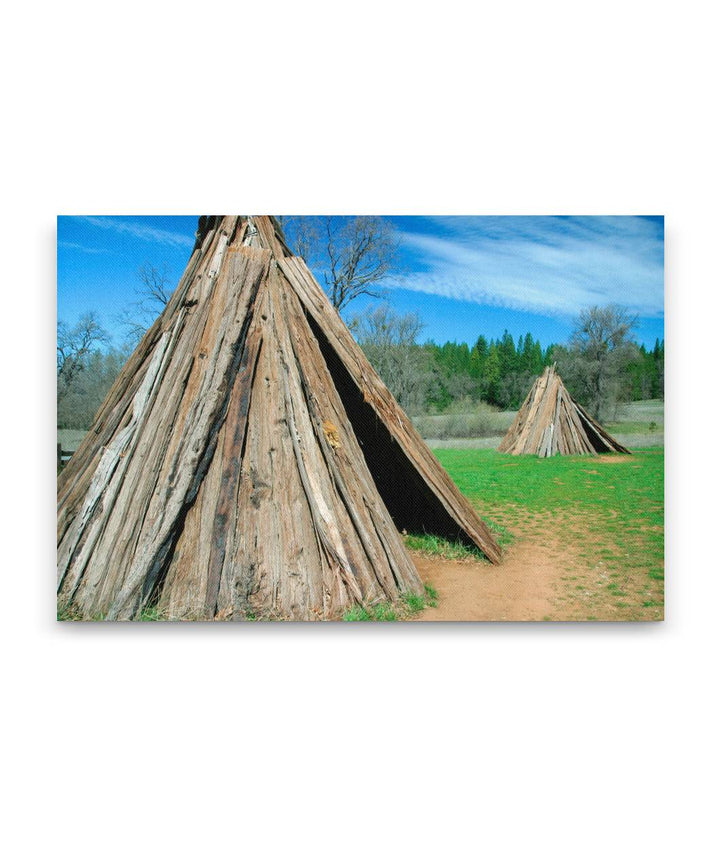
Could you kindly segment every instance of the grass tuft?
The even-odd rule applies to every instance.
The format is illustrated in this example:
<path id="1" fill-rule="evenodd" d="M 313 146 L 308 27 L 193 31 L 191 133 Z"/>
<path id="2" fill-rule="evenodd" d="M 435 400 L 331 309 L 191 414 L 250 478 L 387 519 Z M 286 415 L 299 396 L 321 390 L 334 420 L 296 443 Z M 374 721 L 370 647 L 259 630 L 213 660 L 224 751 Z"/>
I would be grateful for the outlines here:
<path id="1" fill-rule="evenodd" d="M 368 608 L 360 605 L 355 605 L 343 615 L 343 621 L 370 621 L 374 620 L 374 615 Z"/>
<path id="2" fill-rule="evenodd" d="M 83 621 L 82 617 L 76 606 L 72 605 L 62 605 L 58 604 L 57 609 L 57 621 Z"/>
<path id="3" fill-rule="evenodd" d="M 392 604 L 381 602 L 375 607 L 374 616 L 374 621 L 398 621 L 398 613 Z"/>
<path id="4" fill-rule="evenodd" d="M 356 604 L 343 614 L 342 621 L 395 621 L 402 620 L 420 612 L 427 607 L 435 608 L 438 604 L 438 593 L 429 583 L 424 585 L 424 594 L 404 593 L 397 605 L 389 602 L 382 602 L 372 605 L 364 605 Z"/>
<path id="5" fill-rule="evenodd" d="M 343 615 L 343 621 L 396 621 L 399 616 L 392 605 L 388 603 L 380 603 L 372 606 L 355 605 Z"/>
<path id="6" fill-rule="evenodd" d="M 450 560 L 457 560 L 472 559 L 478 561 L 487 561 L 483 553 L 478 549 L 457 541 L 450 541 L 434 535 L 426 534 L 409 534 L 404 536 L 405 545 L 410 549 L 428 555 Z"/>
<path id="7" fill-rule="evenodd" d="M 74 605 L 62 605 L 57 607 L 57 621 L 94 622 L 101 622 L 105 620 L 106 614 L 101 612 L 96 613 L 88 618 L 84 617 L 79 608 Z"/>
<path id="8" fill-rule="evenodd" d="M 416 613 L 423 610 L 425 607 L 425 598 L 423 595 L 413 594 L 407 594 L 403 596 L 403 602 L 410 613 Z"/>
<path id="9" fill-rule="evenodd" d="M 143 622 L 150 621 L 160 621 L 165 620 L 165 615 L 161 612 L 157 606 L 147 606 L 142 609 L 138 620 Z"/>
<path id="10" fill-rule="evenodd" d="M 439 596 L 435 588 L 430 584 L 426 583 L 424 586 L 425 594 L 425 600 L 426 606 L 433 608 L 437 608 Z"/>

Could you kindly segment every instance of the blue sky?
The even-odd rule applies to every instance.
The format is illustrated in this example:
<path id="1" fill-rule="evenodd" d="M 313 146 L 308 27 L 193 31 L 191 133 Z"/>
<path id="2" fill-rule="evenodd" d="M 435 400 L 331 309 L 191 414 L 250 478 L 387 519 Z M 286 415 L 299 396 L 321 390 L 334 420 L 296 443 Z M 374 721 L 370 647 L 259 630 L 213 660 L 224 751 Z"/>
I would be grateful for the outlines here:
<path id="1" fill-rule="evenodd" d="M 662 217 L 632 217 L 468 216 L 452 217 L 392 217 L 400 242 L 400 273 L 386 283 L 390 302 L 398 312 L 417 312 L 425 324 L 423 338 L 442 342 L 450 340 L 474 342 L 481 333 L 488 338 L 500 337 L 506 328 L 516 338 L 530 331 L 544 345 L 567 340 L 575 317 L 583 307 L 617 302 L 639 316 L 637 340 L 649 345 L 664 337 L 664 226 Z M 159 268 L 165 266 L 174 283 L 180 278 L 193 246 L 197 216 L 62 216 L 58 218 L 58 318 L 73 324 L 83 312 L 95 309 L 118 345 L 123 337 L 115 317 L 137 298 L 138 268 L 147 262 Z M 361 298 L 350 305 L 349 312 L 361 310 L 371 301 Z"/>

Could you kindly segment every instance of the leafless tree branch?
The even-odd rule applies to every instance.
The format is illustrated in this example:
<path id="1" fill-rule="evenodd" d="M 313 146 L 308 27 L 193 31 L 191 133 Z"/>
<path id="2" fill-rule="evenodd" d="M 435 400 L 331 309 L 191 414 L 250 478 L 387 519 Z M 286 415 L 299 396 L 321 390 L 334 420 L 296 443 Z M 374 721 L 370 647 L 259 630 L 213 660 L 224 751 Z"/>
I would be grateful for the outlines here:
<path id="1" fill-rule="evenodd" d="M 385 295 L 380 283 L 388 277 L 397 264 L 398 244 L 393 225 L 387 218 L 366 216 L 349 218 L 331 217 L 316 218 L 312 217 L 282 218 L 287 237 L 295 253 L 302 256 L 309 265 L 322 268 L 325 287 L 332 303 L 339 311 L 351 301 L 363 294 L 377 298 Z"/>
<path id="2" fill-rule="evenodd" d="M 57 371 L 59 396 L 63 393 L 85 367 L 87 358 L 93 349 L 99 345 L 109 341 L 108 335 L 99 322 L 96 312 L 88 312 L 81 317 L 76 325 L 69 327 L 64 321 L 59 321 L 57 325 Z"/>
<path id="3" fill-rule="evenodd" d="M 125 330 L 125 339 L 128 344 L 134 347 L 140 340 L 148 328 L 167 304 L 174 290 L 174 284 L 167 269 L 167 265 L 157 268 L 147 261 L 138 269 L 137 276 L 141 284 L 134 289 L 139 299 L 133 302 L 116 316 L 116 320 Z"/>

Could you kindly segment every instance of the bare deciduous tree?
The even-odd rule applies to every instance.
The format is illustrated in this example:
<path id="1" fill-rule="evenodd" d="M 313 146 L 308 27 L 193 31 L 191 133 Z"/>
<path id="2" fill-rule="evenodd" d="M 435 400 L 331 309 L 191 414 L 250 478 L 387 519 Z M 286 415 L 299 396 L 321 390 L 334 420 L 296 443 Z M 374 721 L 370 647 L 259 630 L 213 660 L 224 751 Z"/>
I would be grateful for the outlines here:
<path id="1" fill-rule="evenodd" d="M 321 235 L 320 231 L 323 218 L 308 216 L 280 216 L 276 218 L 282 227 L 285 237 L 294 254 L 302 257 L 311 268 L 320 259 L 321 251 Z"/>
<path id="2" fill-rule="evenodd" d="M 602 307 L 595 306 L 582 311 L 577 320 L 567 349 L 555 348 L 560 372 L 571 390 L 588 409 L 595 418 L 603 418 L 612 413 L 623 391 L 620 387 L 627 374 L 625 370 L 631 361 L 637 358 L 638 348 L 631 338 L 632 332 L 637 323 L 637 317 L 632 315 L 624 308 L 614 305 Z"/>
<path id="3" fill-rule="evenodd" d="M 384 292 L 380 285 L 392 271 L 396 263 L 398 251 L 398 244 L 392 222 L 385 217 L 363 216 L 349 218 L 348 217 L 286 217 L 280 218 L 293 251 L 304 258 L 310 267 L 317 265 L 322 269 L 325 287 L 333 305 L 339 310 L 361 294 L 378 298 L 383 296 Z"/>
<path id="4" fill-rule="evenodd" d="M 338 227 L 330 217 L 326 219 L 327 252 L 331 268 L 325 274 L 325 284 L 333 304 L 339 311 L 350 301 L 363 294 L 373 297 L 381 297 L 383 292 L 378 289 L 379 283 L 387 277 L 390 272 L 397 253 L 397 244 L 389 221 L 379 217 L 357 217 Z"/>
<path id="5" fill-rule="evenodd" d="M 172 282 L 167 269 L 167 265 L 163 265 L 162 270 L 147 262 L 138 269 L 138 276 L 142 284 L 139 293 L 141 297 L 141 303 L 147 308 L 156 312 L 161 311 L 167 304 L 174 290 Z"/>
<path id="6" fill-rule="evenodd" d="M 349 325 L 370 362 L 403 408 L 413 413 L 423 409 L 429 374 L 427 355 L 417 343 L 417 339 L 424 325 L 416 313 L 400 314 L 391 309 L 386 303 L 352 317 Z"/>
<path id="7" fill-rule="evenodd" d="M 86 365 L 87 359 L 92 350 L 99 345 L 108 341 L 108 335 L 99 322 L 98 316 L 94 311 L 83 314 L 75 326 L 69 327 L 64 321 L 58 321 L 57 328 L 57 361 L 58 397 L 62 397 L 79 373 L 83 371 Z"/>
<path id="8" fill-rule="evenodd" d="M 133 347 L 138 343 L 148 328 L 167 304 L 174 290 L 174 285 L 165 264 L 160 269 L 146 261 L 138 270 L 137 276 L 141 284 L 134 289 L 139 299 L 131 304 L 117 316 L 117 321 L 126 331 L 125 335 L 126 343 Z"/>
<path id="9" fill-rule="evenodd" d="M 59 380 L 57 406 L 57 428 L 88 429 L 109 390 L 127 359 L 129 353 L 110 347 L 106 349 L 95 348 L 85 357 L 83 368 L 67 386 Z"/>

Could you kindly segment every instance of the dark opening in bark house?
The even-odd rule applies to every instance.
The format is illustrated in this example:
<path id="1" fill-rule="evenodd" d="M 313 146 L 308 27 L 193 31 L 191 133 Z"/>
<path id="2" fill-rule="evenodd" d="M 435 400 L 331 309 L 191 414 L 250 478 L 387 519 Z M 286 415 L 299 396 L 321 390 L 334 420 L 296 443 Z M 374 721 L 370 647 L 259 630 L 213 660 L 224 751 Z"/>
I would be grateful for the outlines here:
<path id="1" fill-rule="evenodd" d="M 601 453 L 613 452 L 630 454 L 629 450 L 619 443 L 570 396 L 554 366 L 546 368 L 542 376 L 536 380 L 510 428 L 498 447 L 498 451 L 515 455 L 528 454 L 546 457 L 557 455 L 593 455 Z"/>
<path id="2" fill-rule="evenodd" d="M 291 254 L 273 217 L 212 216 L 200 218 L 196 244 L 187 267 L 167 307 L 137 347 L 106 398 L 86 438 L 58 479 L 58 594 L 60 605 L 76 610 L 83 618 L 134 619 L 150 604 L 170 619 L 243 619 L 249 615 L 298 619 L 336 619 L 354 604 L 396 599 L 404 593 L 421 593 L 424 588 L 397 529 L 425 531 L 474 544 L 494 563 L 501 553 L 490 532 L 426 446 L 373 369 L 303 261 Z"/>

